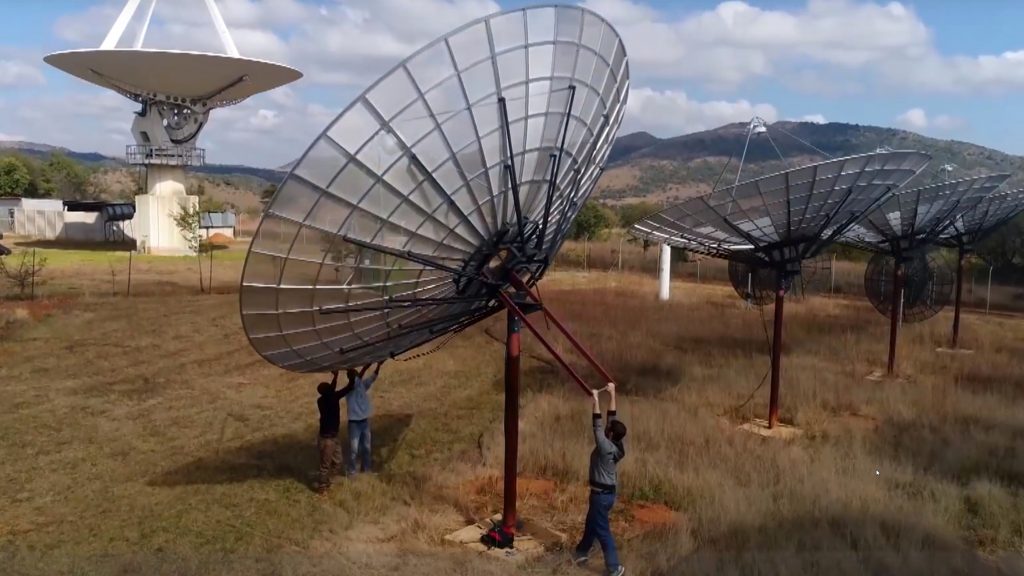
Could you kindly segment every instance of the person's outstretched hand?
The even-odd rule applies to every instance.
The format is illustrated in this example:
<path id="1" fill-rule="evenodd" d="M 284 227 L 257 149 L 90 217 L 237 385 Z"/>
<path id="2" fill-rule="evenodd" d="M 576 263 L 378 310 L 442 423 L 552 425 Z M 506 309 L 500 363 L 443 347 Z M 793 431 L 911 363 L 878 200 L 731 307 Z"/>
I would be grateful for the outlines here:
<path id="1" fill-rule="evenodd" d="M 612 382 L 607 383 L 605 390 L 609 390 L 608 391 L 611 396 L 614 396 L 616 392 L 616 387 L 614 383 Z"/>

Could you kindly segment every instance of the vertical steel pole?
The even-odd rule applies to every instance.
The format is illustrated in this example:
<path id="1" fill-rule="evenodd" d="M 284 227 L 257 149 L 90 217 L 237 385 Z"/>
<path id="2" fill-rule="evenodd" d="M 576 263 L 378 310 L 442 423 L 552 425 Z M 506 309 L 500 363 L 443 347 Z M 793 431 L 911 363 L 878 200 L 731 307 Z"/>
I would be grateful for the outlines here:
<path id="1" fill-rule="evenodd" d="M 775 303 L 772 348 L 770 397 L 768 423 L 769 430 L 774 428 L 778 423 L 780 377 L 781 379 L 781 356 L 783 341 L 783 327 L 785 292 L 786 292 L 784 275 L 780 274 L 776 294 Z"/>
<path id="2" fill-rule="evenodd" d="M 896 351 L 899 328 L 901 321 L 904 272 L 902 264 L 898 256 L 895 258 L 891 307 L 889 350 L 887 369 L 887 374 L 891 376 L 895 373 L 896 363 Z"/>
<path id="3" fill-rule="evenodd" d="M 622 253 L 623 239 L 624 238 L 620 237 L 618 252 L 618 270 L 621 274 L 622 270 Z"/>
<path id="4" fill-rule="evenodd" d="M 505 369 L 505 402 L 504 425 L 505 443 L 504 466 L 504 479 L 502 527 L 514 535 L 516 526 L 518 434 L 519 428 L 519 413 L 520 339 L 521 320 L 513 310 L 509 309 L 507 313 L 507 331 Z"/>
<path id="5" fill-rule="evenodd" d="M 128 278 L 126 296 L 130 296 L 131 285 L 132 269 L 132 262 L 133 252 L 129 250 L 129 263 Z"/>
<path id="6" fill-rule="evenodd" d="M 990 311 L 991 293 L 993 266 L 990 265 L 988 276 L 988 281 L 986 301 L 986 315 L 988 315 Z"/>
<path id="7" fill-rule="evenodd" d="M 962 247 L 958 249 L 958 253 L 954 314 L 953 327 L 951 346 L 952 349 L 957 349 L 958 345 L 961 311 L 962 288 L 964 265 L 964 251 Z"/>

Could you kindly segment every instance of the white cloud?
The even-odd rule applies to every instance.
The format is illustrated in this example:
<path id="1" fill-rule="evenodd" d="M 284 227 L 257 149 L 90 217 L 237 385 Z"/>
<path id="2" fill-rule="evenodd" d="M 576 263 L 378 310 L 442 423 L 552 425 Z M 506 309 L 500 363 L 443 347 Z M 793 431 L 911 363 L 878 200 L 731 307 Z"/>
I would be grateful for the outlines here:
<path id="1" fill-rule="evenodd" d="M 895 119 L 897 124 L 912 130 L 921 130 L 926 129 L 929 125 L 929 121 L 926 112 L 920 108 L 912 108 L 901 114 Z"/>
<path id="2" fill-rule="evenodd" d="M 752 78 L 777 74 L 796 62 L 810 62 L 845 68 L 857 68 L 889 58 L 921 55 L 929 45 L 930 37 L 928 30 L 912 11 L 895 2 L 883 5 L 842 0 L 809 0 L 804 8 L 793 11 L 762 9 L 740 1 L 723 1 L 713 9 L 673 16 L 632 0 L 586 0 L 584 4 L 607 16 L 620 32 L 628 48 L 631 64 L 638 75 L 665 78 L 692 78 L 719 87 L 733 87 Z"/>
<path id="3" fill-rule="evenodd" d="M 258 131 L 269 131 L 273 129 L 281 123 L 281 118 L 276 110 L 260 109 L 248 118 L 248 124 L 254 129 Z"/>
<path id="4" fill-rule="evenodd" d="M 0 132 L 0 141 L 24 141 L 25 137 L 21 135 L 14 135 Z"/>
<path id="5" fill-rule="evenodd" d="M 829 122 L 822 114 L 810 114 L 799 117 L 799 121 L 805 122 L 809 122 L 817 124 L 825 124 Z"/>
<path id="6" fill-rule="evenodd" d="M 339 0 L 318 4 L 293 0 L 222 0 L 218 4 L 240 53 L 244 56 L 275 61 L 297 68 L 313 83 L 363 86 L 378 77 L 383 71 L 431 40 L 474 18 L 500 10 L 499 4 L 491 0 Z M 144 46 L 148 48 L 181 49 L 222 53 L 224 49 L 201 0 L 177 0 L 157 4 Z M 102 5 L 62 17 L 54 27 L 58 37 L 77 46 L 98 46 L 115 19 L 123 2 L 106 0 Z M 140 9 L 126 30 L 119 46 L 130 45 L 143 16 Z"/>
<path id="7" fill-rule="evenodd" d="M 731 89 L 756 78 L 780 77 L 793 87 L 819 93 L 849 93 L 863 90 L 858 82 L 849 80 L 851 70 L 889 85 L 918 90 L 951 92 L 998 91 L 1024 88 L 1024 50 L 978 55 L 949 55 L 939 52 L 932 33 L 912 8 L 898 2 L 883 3 L 851 0 L 808 0 L 804 7 L 790 10 L 758 8 L 742 1 L 727 0 L 708 10 L 681 13 L 662 11 L 635 0 L 586 0 L 582 3 L 607 16 L 624 38 L 635 78 L 693 80 L 713 87 Z"/>
<path id="8" fill-rule="evenodd" d="M 7 59 L 0 59 L 0 87 L 14 87 L 40 85 L 45 83 L 45 79 L 42 73 L 38 67 L 21 60 Z"/>
<path id="9" fill-rule="evenodd" d="M 919 107 L 915 107 L 908 110 L 898 116 L 895 120 L 898 125 L 910 130 L 921 131 L 932 129 L 935 131 L 948 131 L 958 129 L 965 126 L 966 122 L 961 118 L 945 114 L 940 114 L 933 117 L 929 117 L 925 110 Z"/>
<path id="10" fill-rule="evenodd" d="M 770 122 L 777 120 L 779 116 L 775 107 L 769 104 L 753 104 L 747 100 L 725 101 L 697 101 L 690 98 L 682 91 L 659 91 L 642 87 L 632 89 L 627 105 L 627 112 L 622 133 L 644 130 L 658 136 L 672 136 L 714 128 L 728 123 L 748 121 L 755 116 L 759 116 Z"/>

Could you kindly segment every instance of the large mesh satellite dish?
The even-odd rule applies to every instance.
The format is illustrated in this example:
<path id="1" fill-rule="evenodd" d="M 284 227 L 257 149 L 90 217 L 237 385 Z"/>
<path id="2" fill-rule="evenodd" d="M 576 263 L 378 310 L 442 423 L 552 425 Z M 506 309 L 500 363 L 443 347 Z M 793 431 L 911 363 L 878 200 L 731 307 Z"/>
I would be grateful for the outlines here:
<path id="1" fill-rule="evenodd" d="M 923 321 L 934 316 L 948 304 L 952 297 L 954 281 L 952 270 L 932 252 L 920 251 L 909 258 L 902 267 L 905 277 L 903 282 L 902 315 L 903 322 L 912 323 Z M 877 253 L 872 256 L 865 269 L 864 281 L 865 293 L 868 299 L 877 311 L 886 316 L 891 315 L 894 298 L 894 257 L 888 254 Z"/>
<path id="2" fill-rule="evenodd" d="M 772 353 L 772 373 L 768 425 L 774 428 L 778 419 L 778 397 L 780 380 L 783 308 L 785 295 L 804 260 L 817 256 L 832 242 L 875 206 L 919 172 L 931 159 L 927 154 L 913 151 L 880 151 L 875 153 L 829 160 L 717 189 L 706 195 L 689 199 L 645 218 L 629 229 L 633 235 L 650 241 L 677 246 L 690 251 L 740 262 L 756 268 L 771 269 L 775 275 L 775 317 Z"/>
<path id="3" fill-rule="evenodd" d="M 924 319 L 939 311 L 932 308 L 948 303 L 948 295 L 943 299 L 938 291 L 935 298 L 927 303 L 916 298 L 930 298 L 928 287 L 931 283 L 925 270 L 932 270 L 937 279 L 941 273 L 929 264 L 927 258 L 921 259 L 920 254 L 938 242 L 961 216 L 975 208 L 1009 178 L 1009 174 L 994 174 L 941 182 L 900 192 L 887 199 L 843 235 L 841 241 L 849 245 L 891 256 L 887 261 L 892 266 L 889 302 L 902 304 L 884 306 L 890 318 L 890 334 L 887 373 L 892 376 L 896 370 L 896 357 L 901 308 L 912 311 L 920 319 Z M 880 272 L 865 276 L 865 286 L 869 298 L 885 283 Z M 940 291 L 946 289 L 940 284 L 933 287 Z M 881 302 L 885 299 L 877 294 L 873 297 Z M 884 310 L 872 300 L 879 312 Z M 884 260 L 876 260 L 876 267 Z M 912 274 L 920 275 L 915 279 Z"/>
<path id="4" fill-rule="evenodd" d="M 427 45 L 391 70 L 356 99 L 319 136 L 294 167 L 268 205 L 249 252 L 242 277 L 241 312 L 245 330 L 256 352 L 275 365 L 299 372 L 323 371 L 386 359 L 463 328 L 504 308 L 499 293 L 516 278 L 531 286 L 543 275 L 597 179 L 623 115 L 628 86 L 627 54 L 617 33 L 603 18 L 588 10 L 569 6 L 532 8 L 497 14 L 472 22 Z"/>
<path id="5" fill-rule="evenodd" d="M 574 6 L 530 8 L 491 15 L 470 23 L 434 41 L 395 67 L 355 100 L 327 128 L 306 151 L 270 201 L 246 259 L 240 294 L 242 322 L 252 345 L 262 357 L 280 367 L 303 373 L 341 368 L 392 358 L 445 334 L 452 334 L 503 309 L 508 313 L 505 365 L 505 466 L 502 540 L 511 539 L 516 531 L 520 327 L 525 324 L 588 395 L 591 389 L 526 317 L 528 312 L 540 309 L 608 383 L 612 378 L 530 289 L 543 276 L 600 173 L 622 119 L 628 90 L 628 64 L 624 47 L 616 31 L 596 13 Z"/>

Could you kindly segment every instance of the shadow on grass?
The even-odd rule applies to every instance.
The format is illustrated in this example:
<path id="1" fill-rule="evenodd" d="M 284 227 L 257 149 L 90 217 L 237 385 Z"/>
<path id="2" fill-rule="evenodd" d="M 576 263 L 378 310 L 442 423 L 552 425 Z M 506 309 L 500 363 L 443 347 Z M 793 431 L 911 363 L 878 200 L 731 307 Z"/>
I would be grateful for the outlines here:
<path id="1" fill-rule="evenodd" d="M 118 252 L 133 251 L 137 248 L 135 241 L 102 242 L 83 242 L 59 240 L 25 240 L 14 242 L 14 245 L 20 248 L 29 249 L 35 248 L 40 249 L 106 252 Z"/>
<path id="2" fill-rule="evenodd" d="M 881 449 L 900 461 L 907 462 L 927 473 L 964 485 L 976 480 L 993 481 L 1024 489 L 1024 427 L 985 421 L 975 418 L 961 418 L 954 420 L 932 421 L 885 421 L 877 430 L 877 440 Z"/>
<path id="3" fill-rule="evenodd" d="M 951 534 L 944 534 L 909 518 L 862 515 L 833 515 L 832 516 L 785 519 L 765 525 L 746 525 L 729 528 L 700 539 L 698 549 L 678 559 L 672 558 L 672 552 L 652 552 L 646 556 L 661 556 L 650 567 L 650 574 L 783 575 L 805 574 L 860 575 L 1000 575 L 1013 573 L 1009 562 L 997 563 L 985 558 Z M 640 546 L 660 546 L 653 537 Z"/>
<path id="4" fill-rule="evenodd" d="M 238 483 L 259 479 L 292 479 L 312 489 L 312 485 L 318 466 L 318 456 L 315 431 L 308 433 L 295 433 L 263 439 L 205 456 L 166 471 L 147 482 L 152 486 L 172 487 L 195 485 L 213 485 Z M 406 431 L 412 422 L 412 414 L 382 414 L 371 419 L 373 439 L 374 463 L 378 471 L 386 471 L 400 448 Z M 339 440 L 343 446 L 347 446 L 346 424 L 343 420 Z"/>

